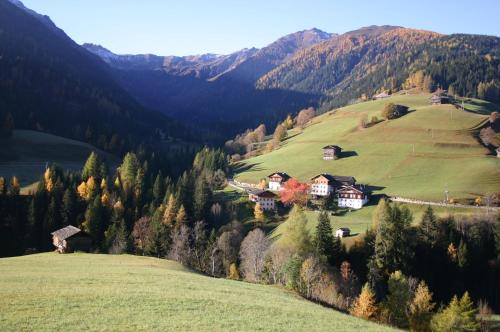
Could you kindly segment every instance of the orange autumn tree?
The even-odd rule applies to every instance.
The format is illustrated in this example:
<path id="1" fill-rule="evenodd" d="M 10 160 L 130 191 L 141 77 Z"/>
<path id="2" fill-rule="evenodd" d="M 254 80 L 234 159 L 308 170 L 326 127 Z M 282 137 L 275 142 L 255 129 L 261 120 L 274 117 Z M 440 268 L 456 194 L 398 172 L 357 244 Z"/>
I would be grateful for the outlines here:
<path id="1" fill-rule="evenodd" d="M 293 178 L 291 178 L 283 185 L 283 189 L 280 193 L 280 198 L 281 202 L 285 205 L 290 205 L 295 204 L 301 206 L 305 206 L 307 203 L 307 198 L 309 187 L 308 183 L 302 183 Z"/>

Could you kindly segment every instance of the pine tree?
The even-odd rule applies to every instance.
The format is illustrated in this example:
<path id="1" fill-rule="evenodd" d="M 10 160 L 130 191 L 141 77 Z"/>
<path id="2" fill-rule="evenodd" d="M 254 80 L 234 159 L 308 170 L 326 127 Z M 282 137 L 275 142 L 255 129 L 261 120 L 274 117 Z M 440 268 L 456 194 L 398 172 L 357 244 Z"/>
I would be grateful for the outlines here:
<path id="1" fill-rule="evenodd" d="M 164 180 L 161 171 L 157 173 L 153 186 L 152 195 L 153 193 L 153 205 L 158 206 L 163 198 L 164 192 Z"/>
<path id="2" fill-rule="evenodd" d="M 374 319 L 377 313 L 377 307 L 375 301 L 375 295 L 367 283 L 363 287 L 359 296 L 354 303 L 353 306 L 350 310 L 351 315 L 359 318 L 368 319 L 366 320 Z"/>
<path id="3" fill-rule="evenodd" d="M 294 252 L 302 254 L 308 253 L 311 249 L 311 238 L 307 226 L 307 219 L 301 207 L 295 205 L 292 209 L 286 221 L 281 225 L 281 235 L 276 242 L 279 247 L 291 249 Z"/>
<path id="4" fill-rule="evenodd" d="M 121 181 L 124 187 L 130 188 L 134 188 L 135 181 L 140 165 L 139 161 L 137 157 L 134 153 L 129 152 L 125 156 L 122 164 L 119 168 L 120 175 Z"/>
<path id="5" fill-rule="evenodd" d="M 256 221 L 256 222 L 263 223 L 265 220 L 265 215 L 263 210 L 260 204 L 260 203 L 257 202 L 255 205 L 254 210 L 254 217 Z"/>
<path id="6" fill-rule="evenodd" d="M 334 238 L 329 218 L 326 212 L 322 211 L 319 215 L 315 235 L 313 241 L 314 248 L 316 253 L 319 257 L 325 257 L 328 262 L 332 264 L 333 258 L 333 244 Z"/>
<path id="7" fill-rule="evenodd" d="M 399 271 L 395 271 L 389 276 L 388 285 L 388 294 L 383 304 L 384 309 L 388 312 L 389 321 L 396 326 L 402 328 L 406 328 L 408 324 L 407 312 L 410 298 L 411 297 L 409 285 L 406 276 Z"/>
<path id="8" fill-rule="evenodd" d="M 440 231 L 438 221 L 430 204 L 425 211 L 418 229 L 419 233 L 419 236 L 423 242 L 431 247 L 433 247 L 436 245 L 439 238 L 439 233 Z"/>
<path id="9" fill-rule="evenodd" d="M 377 231 L 380 224 L 386 219 L 389 212 L 387 205 L 388 204 L 384 198 L 381 198 L 379 201 L 377 206 L 372 216 L 372 228 L 375 232 Z"/>
<path id="10" fill-rule="evenodd" d="M 437 332 L 460 331 L 477 331 L 479 327 L 479 324 L 476 318 L 476 310 L 467 292 L 466 291 L 460 300 L 455 295 L 452 299 L 448 306 L 434 316 L 431 322 L 432 330 Z"/>
<path id="11" fill-rule="evenodd" d="M 101 165 L 102 163 L 97 153 L 93 152 L 91 152 L 84 165 L 81 176 L 84 181 L 87 181 L 89 177 L 93 177 L 97 179 L 99 179 L 105 176 L 105 175 L 101 174 Z"/>
<path id="12" fill-rule="evenodd" d="M 432 301 L 432 294 L 424 281 L 421 281 L 416 288 L 414 296 L 409 307 L 409 326 L 411 331 L 420 332 L 425 332 L 430 331 L 430 324 L 432 317 L 432 312 L 435 306 L 435 305 Z"/>
<path id="13" fill-rule="evenodd" d="M 163 223 L 167 225 L 173 225 L 175 221 L 177 212 L 177 203 L 175 198 L 173 194 L 170 194 L 163 216 Z"/>
<path id="14" fill-rule="evenodd" d="M 468 251 L 466 243 L 461 238 L 457 252 L 457 262 L 459 267 L 464 268 L 468 265 Z"/>
<path id="15" fill-rule="evenodd" d="M 65 190 L 62 201 L 61 212 L 61 217 L 62 225 L 64 226 L 71 225 L 75 225 L 74 217 L 75 213 L 76 203 L 76 198 L 73 191 L 69 188 Z"/>
<path id="16" fill-rule="evenodd" d="M 102 214 L 102 209 L 100 197 L 95 197 L 95 199 L 89 204 L 85 213 L 85 220 L 83 225 L 86 231 L 91 235 L 94 240 L 95 244 L 99 247 L 102 243 L 104 228 L 104 222 Z"/>
<path id="17" fill-rule="evenodd" d="M 208 211 L 208 209 L 211 203 L 211 192 L 209 187 L 204 177 L 200 176 L 195 184 L 194 201 L 194 216 L 195 220 L 203 220 Z"/>

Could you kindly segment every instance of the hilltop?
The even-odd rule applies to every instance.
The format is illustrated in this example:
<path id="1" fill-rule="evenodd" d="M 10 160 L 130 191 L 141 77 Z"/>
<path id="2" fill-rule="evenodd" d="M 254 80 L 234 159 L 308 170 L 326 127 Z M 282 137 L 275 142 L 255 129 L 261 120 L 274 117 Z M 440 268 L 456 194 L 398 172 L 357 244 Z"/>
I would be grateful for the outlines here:
<path id="1" fill-rule="evenodd" d="M 380 193 L 427 200 L 443 201 L 445 189 L 449 191 L 450 198 L 459 199 L 468 199 L 497 191 L 500 186 L 500 176 L 499 161 L 488 149 L 481 145 L 476 137 L 478 128 L 487 120 L 487 114 L 499 107 L 492 104 L 471 99 L 465 106 L 471 111 L 463 111 L 451 105 L 429 105 L 429 94 L 404 95 L 400 94 L 383 100 L 364 102 L 333 110 L 314 118 L 302 133 L 293 129 L 280 148 L 270 153 L 245 160 L 241 165 L 241 170 L 236 177 L 238 181 L 256 183 L 273 171 L 283 171 L 303 181 L 323 172 L 339 175 L 353 175 L 359 182 L 371 186 L 375 193 Z M 381 112 L 385 104 L 390 102 L 408 106 L 410 113 L 398 119 L 380 122 L 368 128 L 359 129 L 359 120 L 365 116 L 369 119 L 375 116 L 381 119 Z M 323 161 L 322 156 L 322 147 L 328 144 L 338 144 L 344 149 L 344 157 L 335 161 Z"/>
<path id="2" fill-rule="evenodd" d="M 307 301 L 288 291 L 275 287 L 207 277 L 193 272 L 175 262 L 150 257 L 82 254 L 61 255 L 48 253 L 21 257 L 0 259 L 0 268 L 3 272 L 0 276 L 0 326 L 3 331 L 33 330 L 50 331 L 63 329 L 97 331 L 123 331 L 180 330 L 200 331 L 213 330 L 255 331 L 260 330 L 287 331 L 320 331 L 331 330 L 354 331 L 362 329 L 372 331 L 392 331 L 393 329 L 358 319 Z"/>

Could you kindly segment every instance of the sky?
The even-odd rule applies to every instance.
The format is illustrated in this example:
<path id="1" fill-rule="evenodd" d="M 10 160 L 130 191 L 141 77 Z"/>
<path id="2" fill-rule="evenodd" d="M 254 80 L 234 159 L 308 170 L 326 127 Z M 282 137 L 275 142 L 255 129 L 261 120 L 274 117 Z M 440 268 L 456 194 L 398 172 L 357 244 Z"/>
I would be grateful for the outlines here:
<path id="1" fill-rule="evenodd" d="M 87 42 L 99 44 L 118 54 L 131 54 L 148 53 L 160 55 L 185 55 L 209 53 L 226 54 L 248 47 L 262 47 L 287 34 L 315 27 L 328 32 L 342 33 L 371 25 L 394 25 L 429 30 L 447 34 L 459 32 L 500 36 L 500 0 L 427 0 L 399 1 L 379 0 L 375 1 L 363 0 L 254 0 L 250 1 L 226 0 L 22 0 L 27 7 L 48 16 L 73 39 L 80 44 Z"/>

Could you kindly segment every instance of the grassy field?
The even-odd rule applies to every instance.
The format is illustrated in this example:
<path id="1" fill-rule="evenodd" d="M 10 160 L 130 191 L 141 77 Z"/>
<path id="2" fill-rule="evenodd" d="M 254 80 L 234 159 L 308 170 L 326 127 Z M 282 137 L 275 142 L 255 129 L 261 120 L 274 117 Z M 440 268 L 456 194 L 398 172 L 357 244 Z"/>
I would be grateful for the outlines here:
<path id="1" fill-rule="evenodd" d="M 498 107 L 486 102 L 470 100 L 465 106 L 471 111 L 461 111 L 450 105 L 430 106 L 428 100 L 430 94 L 398 95 L 384 100 L 361 103 L 334 110 L 315 118 L 309 126 L 301 132 L 295 130 L 289 131 L 289 137 L 280 148 L 270 153 L 245 160 L 240 164 L 236 179 L 243 182 L 256 183 L 273 171 L 284 171 L 303 181 L 323 172 L 339 175 L 354 175 L 359 182 L 372 186 L 375 192 L 434 201 L 443 200 L 445 190 L 449 191 L 450 198 L 459 199 L 473 198 L 479 195 L 500 191 L 500 161 L 478 142 L 473 131 L 487 119 L 487 114 Z M 358 129 L 359 120 L 363 116 L 381 118 L 381 111 L 387 102 L 392 102 L 410 107 L 411 112 L 401 118 L 389 121 L 384 121 L 365 129 Z M 338 144 L 344 149 L 344 157 L 335 161 L 323 161 L 321 147 L 328 144 Z"/>
<path id="2" fill-rule="evenodd" d="M 206 277 L 189 271 L 174 262 L 147 257 L 80 254 L 62 255 L 49 253 L 21 257 L 0 259 L 0 331 L 149 331 L 153 330 L 218 331 L 390 331 L 390 328 L 363 321 L 307 301 L 292 293 L 276 287 Z"/>
<path id="3" fill-rule="evenodd" d="M 33 188 L 32 184 L 36 182 L 43 173 L 47 164 L 56 164 L 67 170 L 77 170 L 81 169 L 86 159 L 92 151 L 99 151 L 94 147 L 85 143 L 35 131 L 23 130 L 16 130 L 11 138 L 0 138 L 0 168 L 0 176 L 9 177 L 16 175 L 18 177 L 25 192 L 31 188 Z M 100 150 L 100 154 L 106 158 L 112 164 L 118 164 L 116 158 Z"/>

